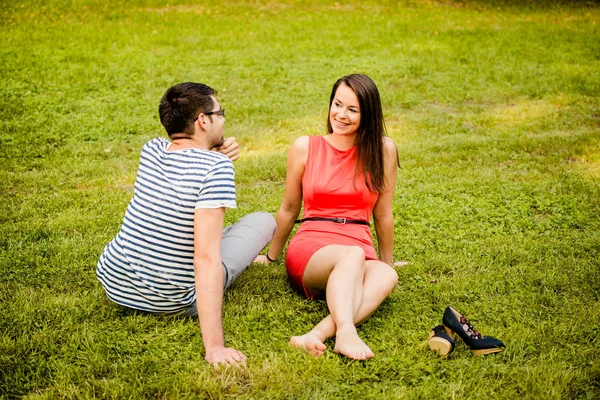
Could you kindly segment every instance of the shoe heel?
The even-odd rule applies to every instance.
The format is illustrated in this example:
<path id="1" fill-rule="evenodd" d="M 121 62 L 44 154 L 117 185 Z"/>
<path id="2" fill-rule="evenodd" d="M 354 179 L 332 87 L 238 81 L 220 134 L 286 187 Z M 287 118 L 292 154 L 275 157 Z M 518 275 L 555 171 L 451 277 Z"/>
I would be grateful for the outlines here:
<path id="1" fill-rule="evenodd" d="M 430 350 L 439 353 L 440 356 L 446 356 L 454 350 L 454 341 L 451 335 L 446 334 L 444 327 L 440 325 L 430 330 L 429 336 L 428 343 Z"/>
<path id="2" fill-rule="evenodd" d="M 451 352 L 452 351 L 452 347 L 451 343 L 446 340 L 436 337 L 432 337 L 428 342 L 430 350 L 439 353 L 440 356 L 445 356 Z"/>
<path id="3" fill-rule="evenodd" d="M 455 339 L 455 335 L 454 331 L 446 326 L 444 326 L 444 329 L 447 335 L 451 337 L 449 338 Z"/>

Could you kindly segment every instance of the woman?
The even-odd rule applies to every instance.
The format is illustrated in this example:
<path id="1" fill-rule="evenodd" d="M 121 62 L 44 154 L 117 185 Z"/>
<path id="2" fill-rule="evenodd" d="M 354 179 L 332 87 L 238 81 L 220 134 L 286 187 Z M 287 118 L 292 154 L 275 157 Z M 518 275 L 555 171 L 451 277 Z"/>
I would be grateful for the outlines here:
<path id="1" fill-rule="evenodd" d="M 393 234 L 394 227 L 392 205 L 398 161 L 397 150 L 392 140 L 385 136 L 385 128 L 379 93 L 373 81 L 365 75 L 355 74 L 340 78 L 333 87 L 327 124 L 329 134 L 325 136 L 299 137 L 288 153 L 285 195 L 276 217 L 277 230 L 267 255 L 257 257 L 254 261 L 267 264 L 275 261 L 281 254 L 304 201 L 303 221 L 296 234 L 290 242 L 286 255 L 286 267 L 291 285 L 308 298 L 326 298 L 330 314 L 304 335 L 291 337 L 290 345 L 304 349 L 313 356 L 321 356 L 326 349 L 325 339 L 336 336 L 335 352 L 357 360 L 372 358 L 374 354 L 357 334 L 356 326 L 368 318 L 394 289 L 398 278 L 392 266 Z M 369 222 L 372 214 L 379 244 L 379 259 L 372 241 Z"/>

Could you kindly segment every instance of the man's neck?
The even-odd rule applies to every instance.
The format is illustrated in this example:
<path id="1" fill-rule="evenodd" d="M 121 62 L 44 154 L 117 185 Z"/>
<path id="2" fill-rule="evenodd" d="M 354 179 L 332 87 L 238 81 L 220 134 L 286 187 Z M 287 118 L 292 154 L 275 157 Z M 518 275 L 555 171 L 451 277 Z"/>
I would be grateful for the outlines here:
<path id="1" fill-rule="evenodd" d="M 171 139 L 172 143 L 168 150 L 176 150 L 188 148 L 198 148 L 202 149 L 209 150 L 208 144 L 196 135 L 191 137 L 186 136 L 186 137 L 176 137 Z"/>

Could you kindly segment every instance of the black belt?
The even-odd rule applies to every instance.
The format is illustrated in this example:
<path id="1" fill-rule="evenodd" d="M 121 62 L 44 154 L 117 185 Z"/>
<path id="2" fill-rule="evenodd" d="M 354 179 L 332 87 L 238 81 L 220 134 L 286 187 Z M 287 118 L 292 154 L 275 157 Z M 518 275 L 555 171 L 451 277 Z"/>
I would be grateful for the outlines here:
<path id="1" fill-rule="evenodd" d="M 370 226 L 370 222 L 363 220 L 356 220 L 344 218 L 336 218 L 316 217 L 307 217 L 309 218 L 305 218 L 298 220 L 296 220 L 295 223 L 301 223 L 307 221 L 328 221 L 343 224 L 358 224 L 363 225 Z"/>

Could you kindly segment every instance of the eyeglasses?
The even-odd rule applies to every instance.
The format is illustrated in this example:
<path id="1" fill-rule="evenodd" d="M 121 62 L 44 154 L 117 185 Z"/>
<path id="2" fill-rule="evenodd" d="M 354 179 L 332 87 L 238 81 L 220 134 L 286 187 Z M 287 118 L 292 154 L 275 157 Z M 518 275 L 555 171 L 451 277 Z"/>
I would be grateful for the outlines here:
<path id="1" fill-rule="evenodd" d="M 220 110 L 203 113 L 206 115 L 211 115 L 215 114 L 220 116 L 225 117 L 225 109 L 220 109 Z"/>
<path id="2" fill-rule="evenodd" d="M 225 117 L 225 109 L 220 109 L 216 111 L 205 112 L 202 114 L 207 115 L 211 115 L 215 114 L 222 117 Z M 193 120 L 194 122 L 198 119 L 199 115 Z"/>

